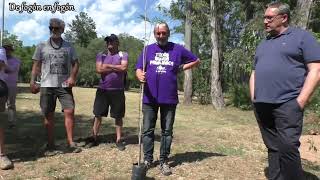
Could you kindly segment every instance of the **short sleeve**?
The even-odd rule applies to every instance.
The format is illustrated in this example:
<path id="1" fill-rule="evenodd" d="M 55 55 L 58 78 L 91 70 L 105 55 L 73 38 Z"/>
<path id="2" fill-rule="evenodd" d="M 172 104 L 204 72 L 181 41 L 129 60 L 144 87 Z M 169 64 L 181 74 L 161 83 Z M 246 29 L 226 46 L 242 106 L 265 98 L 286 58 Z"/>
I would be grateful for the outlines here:
<path id="1" fill-rule="evenodd" d="M 39 43 L 41 44 L 38 44 L 33 55 L 32 59 L 37 61 L 41 61 L 43 59 L 42 54 L 41 52 L 43 47 L 43 43 Z"/>
<path id="2" fill-rule="evenodd" d="M 301 43 L 301 47 L 304 60 L 308 63 L 308 62 L 319 61 L 320 59 L 320 46 L 319 41 L 318 43 L 316 39 L 311 33 L 307 32 L 306 32 L 302 39 Z"/>
<path id="3" fill-rule="evenodd" d="M 182 64 L 185 64 L 196 61 L 198 58 L 197 56 L 192 53 L 192 52 L 181 46 L 182 50 L 182 55 L 181 53 L 182 57 Z"/>

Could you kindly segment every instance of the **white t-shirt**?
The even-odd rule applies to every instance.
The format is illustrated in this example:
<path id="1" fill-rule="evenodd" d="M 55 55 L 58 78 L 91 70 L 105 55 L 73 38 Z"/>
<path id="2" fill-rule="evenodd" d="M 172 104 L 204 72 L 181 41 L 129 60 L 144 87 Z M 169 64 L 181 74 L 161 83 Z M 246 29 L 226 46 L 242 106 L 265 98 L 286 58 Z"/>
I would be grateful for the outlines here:
<path id="1" fill-rule="evenodd" d="M 6 65 L 7 63 L 6 52 L 4 48 L 0 47 L 0 61 L 5 63 Z M 7 75 L 4 70 L 4 68 L 0 70 L 0 80 L 6 81 Z"/>
<path id="2" fill-rule="evenodd" d="M 72 65 L 78 58 L 74 49 L 70 43 L 63 40 L 61 47 L 62 48 L 56 49 L 52 47 L 52 42 L 50 42 L 50 38 L 48 41 L 38 44 L 34 53 L 32 59 L 37 61 L 41 61 L 41 87 L 62 87 L 63 82 L 64 82 L 69 78 L 71 71 Z"/>

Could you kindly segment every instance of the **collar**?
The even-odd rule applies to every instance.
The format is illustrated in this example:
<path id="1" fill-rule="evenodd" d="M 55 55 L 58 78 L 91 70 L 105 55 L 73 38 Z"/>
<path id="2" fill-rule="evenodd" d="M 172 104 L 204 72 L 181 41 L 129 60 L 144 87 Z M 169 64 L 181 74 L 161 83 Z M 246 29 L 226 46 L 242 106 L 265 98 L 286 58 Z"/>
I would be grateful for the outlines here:
<path id="1" fill-rule="evenodd" d="M 275 39 L 283 35 L 287 35 L 291 33 L 293 30 L 293 28 L 289 26 L 288 27 L 284 32 L 283 32 L 275 36 L 268 35 L 267 38 L 267 40 L 271 39 Z"/>

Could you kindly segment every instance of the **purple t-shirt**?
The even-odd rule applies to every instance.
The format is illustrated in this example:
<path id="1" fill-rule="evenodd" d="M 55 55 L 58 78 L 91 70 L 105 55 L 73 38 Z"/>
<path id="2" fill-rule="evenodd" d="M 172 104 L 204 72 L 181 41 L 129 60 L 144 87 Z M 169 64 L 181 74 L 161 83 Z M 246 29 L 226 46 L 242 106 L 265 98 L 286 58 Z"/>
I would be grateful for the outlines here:
<path id="1" fill-rule="evenodd" d="M 103 74 L 101 76 L 99 87 L 100 89 L 109 90 L 120 90 L 124 89 L 124 82 L 125 72 L 116 72 L 114 71 L 109 73 Z M 99 53 L 96 57 L 96 62 L 102 62 L 103 64 L 107 64 L 120 65 L 121 63 L 121 61 L 128 61 L 128 54 L 125 52 L 119 51 L 119 53 L 114 55 L 111 55 L 103 53 Z"/>
<path id="2" fill-rule="evenodd" d="M 189 63 L 197 60 L 198 58 L 193 53 L 183 47 L 183 46 L 170 42 L 164 47 L 160 48 L 156 43 L 150 45 L 146 47 L 146 65 L 145 69 L 146 73 L 146 81 L 144 91 L 143 103 L 164 104 L 178 104 L 177 83 L 177 76 L 179 69 L 180 65 Z M 136 69 L 143 69 L 143 53 L 141 53 L 139 57 L 136 65 Z"/>
<path id="3" fill-rule="evenodd" d="M 18 59 L 14 57 L 10 57 L 7 61 L 9 68 L 13 71 L 10 73 L 8 73 L 7 80 L 7 82 L 6 80 L 8 86 L 11 87 L 16 87 L 17 85 L 17 83 L 19 71 L 21 61 Z"/>

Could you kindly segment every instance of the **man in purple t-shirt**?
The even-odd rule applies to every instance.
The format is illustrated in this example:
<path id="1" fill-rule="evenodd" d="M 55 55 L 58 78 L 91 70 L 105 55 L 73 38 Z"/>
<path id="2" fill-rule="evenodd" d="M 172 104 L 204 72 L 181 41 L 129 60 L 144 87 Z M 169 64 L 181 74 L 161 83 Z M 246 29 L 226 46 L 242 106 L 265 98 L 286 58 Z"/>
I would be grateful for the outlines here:
<path id="1" fill-rule="evenodd" d="M 160 109 L 161 129 L 160 162 L 160 169 L 162 174 L 166 176 L 172 174 L 171 170 L 167 162 L 168 157 L 170 153 L 171 141 L 172 143 L 173 126 L 175 117 L 176 105 L 178 104 L 177 83 L 177 75 L 179 71 L 189 69 L 199 64 L 200 60 L 191 52 L 180 45 L 167 41 L 170 35 L 170 31 L 168 26 L 165 22 L 156 24 L 154 31 L 154 36 L 157 42 L 153 44 L 149 45 L 145 48 L 145 54 L 142 52 L 136 65 L 136 75 L 140 82 L 144 83 L 143 108 L 142 106 L 143 116 L 143 140 L 144 161 L 148 168 L 153 163 L 154 140 L 154 131 L 156 123 L 158 110 Z M 145 56 L 145 64 L 143 58 L 144 54 Z"/>
<path id="2" fill-rule="evenodd" d="M 110 116 L 115 119 L 116 129 L 116 145 L 118 149 L 122 151 L 125 150 L 125 145 L 121 138 L 122 133 L 123 119 L 125 112 L 124 80 L 128 65 L 128 54 L 124 52 L 118 50 L 119 40 L 117 36 L 113 34 L 105 38 L 106 43 L 106 47 L 105 52 L 99 53 L 96 58 L 96 72 L 101 74 L 101 79 L 99 85 L 99 87 L 96 92 L 96 96 L 94 104 L 94 108 L 93 112 L 95 116 L 94 120 L 93 129 L 93 142 L 88 146 L 97 145 L 97 137 L 101 122 L 103 116 L 107 117 L 110 106 Z"/>
<path id="3" fill-rule="evenodd" d="M 18 75 L 21 61 L 12 55 L 12 53 L 14 49 L 12 44 L 7 44 L 2 47 L 4 47 L 6 51 L 8 67 L 6 71 L 7 75 L 7 79 L 6 80 L 8 88 L 8 98 L 7 102 L 8 114 L 9 128 L 11 128 L 15 127 L 16 123 L 16 103 L 17 85 Z"/>

